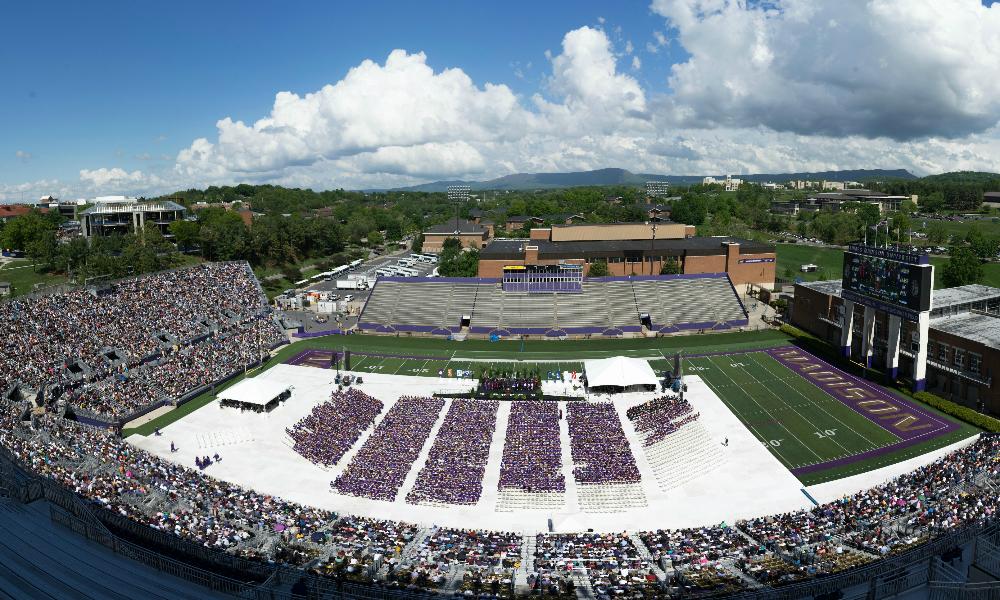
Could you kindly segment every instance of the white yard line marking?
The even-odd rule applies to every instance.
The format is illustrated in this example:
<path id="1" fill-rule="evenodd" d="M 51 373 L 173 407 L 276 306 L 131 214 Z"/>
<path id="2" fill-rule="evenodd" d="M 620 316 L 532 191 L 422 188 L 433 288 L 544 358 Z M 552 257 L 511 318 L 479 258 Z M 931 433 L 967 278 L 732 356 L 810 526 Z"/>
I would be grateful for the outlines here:
<path id="1" fill-rule="evenodd" d="M 705 377 L 701 377 L 702 381 L 713 391 L 733 414 L 740 420 L 743 425 L 751 430 L 761 442 L 767 444 L 767 438 L 763 435 L 750 423 L 750 419 L 743 417 L 739 411 L 727 400 L 720 393 L 716 392 L 715 387 L 711 381 Z M 781 453 L 769 445 L 769 448 L 776 457 L 790 469 L 795 468 Z"/>
<path id="2" fill-rule="evenodd" d="M 756 382 L 760 383 L 762 387 L 766 389 L 769 394 L 778 400 L 786 407 L 790 409 L 804 421 L 811 426 L 816 428 L 816 431 L 821 431 L 821 428 L 810 419 L 797 410 L 795 406 L 786 401 L 782 396 L 776 393 L 757 379 L 748 369 L 744 369 L 745 374 Z M 847 454 L 852 453 L 845 447 L 834 437 L 828 437 L 831 441 Z M 835 460 L 840 457 L 834 457 L 826 460 Z M 755 360 L 755 364 L 760 365 Z M 814 403 L 810 405 L 816 406 Z M 817 454 L 814 450 L 813 454 Z"/>
<path id="3" fill-rule="evenodd" d="M 822 460 L 822 457 L 800 439 L 793 433 L 777 418 L 754 398 L 752 394 L 747 394 L 748 397 L 772 419 L 782 427 L 793 439 L 810 452 L 818 459 Z M 735 384 L 737 382 L 730 376 L 712 360 L 712 357 L 706 357 L 711 364 L 715 366 L 729 379 Z"/>
<path id="4" fill-rule="evenodd" d="M 788 387 L 792 388 L 797 394 L 811 404 L 817 407 L 846 428 L 869 444 L 873 448 L 878 445 L 833 414 L 826 410 L 823 406 L 824 402 L 814 402 L 799 390 L 789 383 Z M 753 359 L 753 361 L 773 376 L 773 372 L 769 369 L 765 363 Z M 824 400 L 828 400 L 837 401 L 824 392 Z M 800 376 L 799 379 L 805 379 Z"/>

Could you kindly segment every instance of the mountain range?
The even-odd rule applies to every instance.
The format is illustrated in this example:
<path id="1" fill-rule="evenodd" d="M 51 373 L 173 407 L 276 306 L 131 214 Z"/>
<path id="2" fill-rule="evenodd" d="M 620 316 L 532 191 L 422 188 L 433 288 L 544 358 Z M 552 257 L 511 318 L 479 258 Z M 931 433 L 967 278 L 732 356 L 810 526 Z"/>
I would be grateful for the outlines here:
<path id="1" fill-rule="evenodd" d="M 444 180 L 406 187 L 391 189 L 397 191 L 443 192 L 451 185 L 468 185 L 473 190 L 522 190 L 592 186 L 627 185 L 643 185 L 647 181 L 664 181 L 676 185 L 687 185 L 701 183 L 706 175 L 670 175 L 635 173 L 619 168 L 606 168 L 591 171 L 554 173 L 518 173 L 484 181 Z M 915 175 L 904 169 L 887 170 L 881 169 L 853 170 L 767 174 L 733 175 L 745 181 L 783 183 L 794 180 L 857 181 L 895 179 L 918 179 Z M 724 179 L 725 175 L 710 175 L 718 179 Z"/>

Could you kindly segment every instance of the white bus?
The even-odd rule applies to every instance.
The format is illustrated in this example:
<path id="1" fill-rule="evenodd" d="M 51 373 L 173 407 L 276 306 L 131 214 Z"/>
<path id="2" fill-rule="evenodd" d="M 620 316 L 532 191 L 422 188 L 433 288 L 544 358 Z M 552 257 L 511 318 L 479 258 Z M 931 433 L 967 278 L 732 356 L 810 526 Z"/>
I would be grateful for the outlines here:
<path id="1" fill-rule="evenodd" d="M 419 274 L 416 270 L 403 267 L 396 267 L 395 271 L 401 275 L 407 277 L 415 277 Z"/>
<path id="2" fill-rule="evenodd" d="M 394 270 L 387 268 L 376 269 L 375 274 L 380 277 L 386 277 L 394 275 Z"/>
<path id="3" fill-rule="evenodd" d="M 351 271 L 357 268 L 361 265 L 363 261 L 360 259 L 353 261 L 349 263 L 348 267 Z"/>
<path id="4" fill-rule="evenodd" d="M 347 265 L 343 265 L 333 269 L 330 273 L 330 279 L 334 279 L 338 276 L 348 271 L 350 267 Z"/>

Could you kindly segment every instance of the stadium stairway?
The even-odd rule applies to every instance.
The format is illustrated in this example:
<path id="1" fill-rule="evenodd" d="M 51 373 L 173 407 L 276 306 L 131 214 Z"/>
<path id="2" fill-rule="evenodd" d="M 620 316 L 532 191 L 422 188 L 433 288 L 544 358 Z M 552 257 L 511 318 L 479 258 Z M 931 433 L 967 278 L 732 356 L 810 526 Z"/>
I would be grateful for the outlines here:
<path id="1" fill-rule="evenodd" d="M 646 545 L 636 533 L 631 532 L 627 535 L 636 548 L 640 557 L 651 565 L 653 570 L 657 577 L 661 582 L 666 580 L 666 574 L 659 564 L 654 558 Z"/>
<path id="2" fill-rule="evenodd" d="M 573 571 L 573 576 L 575 585 L 575 589 L 578 600 L 595 600 L 595 596 L 589 574 L 586 569 L 576 567 Z"/>
<path id="3" fill-rule="evenodd" d="M 530 591 L 527 578 L 529 574 L 534 572 L 535 568 L 534 562 L 537 540 L 537 536 L 527 531 L 522 537 L 521 554 L 521 563 L 514 576 L 514 587 L 515 595 L 520 596 L 527 595 Z"/>
<path id="4" fill-rule="evenodd" d="M 27 506 L 7 500 L 0 501 L 0 598 L 83 599 L 128 600 L 138 598 L 145 600 L 196 600 L 206 598 L 229 598 L 120 556 L 108 549 L 52 522 L 45 502 L 36 502 Z"/>

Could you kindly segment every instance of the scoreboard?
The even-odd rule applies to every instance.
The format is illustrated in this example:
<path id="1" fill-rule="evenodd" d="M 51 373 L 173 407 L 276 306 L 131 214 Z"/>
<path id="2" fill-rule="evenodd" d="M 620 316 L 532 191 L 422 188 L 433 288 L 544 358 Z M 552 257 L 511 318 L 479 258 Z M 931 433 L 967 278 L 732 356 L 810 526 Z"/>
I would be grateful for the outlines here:
<path id="1" fill-rule="evenodd" d="M 851 243 L 844 255 L 844 262 L 842 286 L 844 299 L 861 303 L 910 320 L 916 320 L 919 312 L 929 311 L 931 307 L 931 292 L 933 284 L 933 270 L 927 255 Z"/>
<path id="2" fill-rule="evenodd" d="M 506 292 L 568 292 L 577 293 L 582 292 L 583 264 L 559 263 L 550 265 L 508 265 L 503 268 L 502 289 Z"/>

